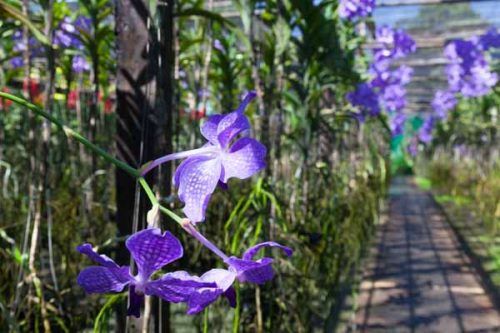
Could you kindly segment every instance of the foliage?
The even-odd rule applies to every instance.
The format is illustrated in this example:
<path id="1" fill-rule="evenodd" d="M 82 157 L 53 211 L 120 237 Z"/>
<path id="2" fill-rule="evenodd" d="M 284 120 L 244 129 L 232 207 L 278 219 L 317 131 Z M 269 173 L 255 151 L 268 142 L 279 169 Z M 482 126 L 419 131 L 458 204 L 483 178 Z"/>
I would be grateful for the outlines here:
<path id="1" fill-rule="evenodd" d="M 252 182 L 237 184 L 215 194 L 207 214 L 207 223 L 199 227 L 217 245 L 235 255 L 263 240 L 275 239 L 297 250 L 290 261 L 277 260 L 280 276 L 272 282 L 255 289 L 242 284 L 238 289 L 239 307 L 229 311 L 223 302 L 217 302 L 207 313 L 192 317 L 177 314 L 173 305 L 170 317 L 173 325 L 202 329 L 206 317 L 212 330 L 307 332 L 313 329 L 332 330 L 361 256 L 373 232 L 389 178 L 389 136 L 383 115 L 360 124 L 352 116 L 343 96 L 360 82 L 367 60 L 360 52 L 366 37 L 358 35 L 355 23 L 338 19 L 335 2 L 294 1 L 235 2 L 241 24 L 231 23 L 220 15 L 205 8 L 203 1 L 182 0 L 176 4 L 176 67 L 174 71 L 177 102 L 174 150 L 179 151 L 195 147 L 202 141 L 197 129 L 205 116 L 234 109 L 242 92 L 253 89 L 258 92 L 258 100 L 247 113 L 257 129 L 255 134 L 268 148 L 268 169 Z M 46 327 L 70 332 L 93 328 L 98 332 L 110 329 L 115 311 L 127 300 L 122 293 L 105 299 L 85 295 L 75 282 L 77 273 L 82 267 L 76 245 L 86 242 L 98 245 L 100 252 L 110 256 L 123 248 L 123 238 L 117 237 L 115 197 L 114 168 L 100 160 L 94 165 L 91 155 L 61 133 L 52 131 L 46 156 L 41 146 L 45 126 L 22 108 L 3 102 L 0 107 L 0 153 L 3 197 L 0 203 L 0 256 L 4 264 L 0 270 L 0 310 L 0 327 L 29 332 Z M 79 13 L 91 18 L 91 29 L 77 34 L 83 48 L 55 47 L 56 81 L 53 116 L 63 121 L 71 128 L 91 137 L 109 152 L 114 152 L 114 123 L 120 120 L 109 106 L 113 101 L 116 66 L 112 11 L 108 1 L 82 1 L 78 3 Z M 43 105 L 42 89 L 49 72 L 43 53 L 32 58 L 29 80 L 34 88 L 24 86 L 24 68 L 13 68 L 8 62 L 17 55 L 11 35 L 22 28 L 14 19 L 0 22 L 2 41 L 2 85 Z M 167 228 L 179 234 L 187 255 L 176 264 L 199 273 L 217 264 L 211 255 L 170 223 Z M 29 18 L 39 31 L 44 29 L 42 17 L 50 10 L 54 15 L 53 31 L 66 16 L 76 21 L 74 3 L 58 2 L 51 8 L 46 6 L 30 9 Z M 88 71 L 74 73 L 71 64 L 76 55 L 83 56 L 91 65 Z M 45 182 L 37 167 L 47 155 L 50 167 L 44 191 L 39 190 Z M 41 222 L 40 243 L 31 249 L 33 226 L 37 218 Z M 166 197 L 160 201 L 176 211 L 182 207 L 175 197 Z M 51 200 L 42 201 L 47 192 Z M 228 312 L 237 324 L 228 320 Z M 258 5 L 262 13 L 254 14 Z"/>

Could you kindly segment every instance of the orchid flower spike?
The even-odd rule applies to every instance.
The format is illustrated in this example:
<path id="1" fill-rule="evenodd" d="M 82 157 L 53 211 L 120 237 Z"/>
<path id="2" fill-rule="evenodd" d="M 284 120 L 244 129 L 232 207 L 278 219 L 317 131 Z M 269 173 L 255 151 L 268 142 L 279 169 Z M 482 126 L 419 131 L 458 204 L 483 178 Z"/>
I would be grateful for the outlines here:
<path id="1" fill-rule="evenodd" d="M 192 222 L 197 223 L 205 220 L 205 212 L 211 195 L 219 183 L 226 184 L 230 178 L 246 179 L 263 169 L 266 165 L 265 161 L 266 147 L 253 138 L 238 136 L 250 129 L 250 123 L 244 112 L 247 106 L 255 96 L 255 92 L 249 92 L 241 103 L 237 110 L 224 115 L 220 114 L 210 116 L 201 128 L 201 134 L 209 141 L 201 148 L 172 154 L 162 157 L 147 164 L 143 168 L 140 174 L 144 175 L 157 166 L 171 160 L 186 158 L 177 168 L 174 178 L 174 183 L 178 188 L 178 194 L 181 201 L 185 204 L 183 211 Z"/>
<path id="2" fill-rule="evenodd" d="M 194 292 L 201 288 L 212 288 L 214 292 L 220 292 L 215 283 L 202 281 L 199 277 L 192 276 L 183 270 L 165 274 L 155 280 L 151 280 L 152 274 L 164 266 L 182 257 L 183 249 L 178 239 L 168 232 L 162 234 L 160 229 L 154 228 L 138 232 L 127 239 L 126 245 L 137 266 L 138 274 L 134 276 L 130 273 L 130 266 L 119 266 L 111 259 L 105 255 L 100 255 L 92 249 L 89 243 L 78 246 L 77 250 L 99 264 L 99 266 L 90 266 L 81 271 L 77 278 L 77 282 L 88 293 L 102 293 L 121 292 L 128 284 L 129 288 L 129 307 L 126 314 L 139 317 L 141 304 L 144 300 L 144 295 L 152 295 L 157 296 L 166 301 L 177 303 L 181 302 L 196 303 L 191 297 L 200 297 Z"/>
<path id="3" fill-rule="evenodd" d="M 240 282 L 244 283 L 246 282 L 259 284 L 263 284 L 273 279 L 275 273 L 272 266 L 273 258 L 265 257 L 255 260 L 254 258 L 259 251 L 265 247 L 275 247 L 281 249 L 288 257 L 294 253 L 292 249 L 272 241 L 264 242 L 251 247 L 245 252 L 241 258 L 233 256 L 229 257 L 208 240 L 201 234 L 197 230 L 193 225 L 186 225 L 183 227 L 205 246 L 221 258 L 228 267 L 228 269 L 213 269 L 207 272 L 200 277 L 200 281 L 216 283 L 216 287 L 200 288 L 196 290 L 188 303 L 187 314 L 195 314 L 201 311 L 210 304 L 216 300 L 219 296 L 224 295 L 229 301 L 230 305 L 234 307 L 236 303 L 235 291 L 232 285 L 236 279 Z"/>

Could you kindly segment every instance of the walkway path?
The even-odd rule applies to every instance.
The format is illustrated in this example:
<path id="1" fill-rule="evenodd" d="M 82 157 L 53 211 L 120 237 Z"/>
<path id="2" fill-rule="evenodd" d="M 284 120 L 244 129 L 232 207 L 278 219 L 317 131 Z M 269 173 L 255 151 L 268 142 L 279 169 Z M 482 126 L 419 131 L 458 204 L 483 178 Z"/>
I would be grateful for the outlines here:
<path id="1" fill-rule="evenodd" d="M 378 247 L 364 277 L 358 302 L 360 308 L 355 320 L 359 332 L 495 332 L 500 332 L 500 317 L 482 287 L 478 277 L 440 210 L 429 195 L 419 190 L 404 178 L 395 181 L 391 188 L 390 201 L 390 214 L 387 223 L 382 226 L 378 238 Z"/>

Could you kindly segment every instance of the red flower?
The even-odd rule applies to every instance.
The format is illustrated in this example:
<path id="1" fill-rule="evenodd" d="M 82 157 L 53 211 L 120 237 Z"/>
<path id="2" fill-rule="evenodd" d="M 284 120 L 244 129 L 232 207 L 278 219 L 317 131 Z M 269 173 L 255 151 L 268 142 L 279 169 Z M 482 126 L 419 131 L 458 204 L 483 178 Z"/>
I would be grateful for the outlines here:
<path id="1" fill-rule="evenodd" d="M 109 114 L 113 113 L 114 109 L 114 107 L 113 109 L 114 104 L 112 99 L 108 97 L 105 101 L 104 104 L 104 112 L 105 114 Z"/>
<path id="2" fill-rule="evenodd" d="M 0 98 L 0 109 L 7 111 L 10 106 L 11 106 L 13 102 L 11 100 Z M 10 93 L 11 91 L 8 87 L 4 87 L 2 90 L 3 92 Z"/>
<path id="3" fill-rule="evenodd" d="M 75 90 L 71 90 L 68 95 L 67 106 L 70 109 L 74 109 L 76 108 L 76 104 L 79 96 L 78 92 Z"/>
<path id="4" fill-rule="evenodd" d="M 206 113 L 205 110 L 205 108 L 201 107 L 200 109 L 196 110 L 192 110 L 190 116 L 191 119 L 194 120 L 200 120 L 204 118 Z"/>

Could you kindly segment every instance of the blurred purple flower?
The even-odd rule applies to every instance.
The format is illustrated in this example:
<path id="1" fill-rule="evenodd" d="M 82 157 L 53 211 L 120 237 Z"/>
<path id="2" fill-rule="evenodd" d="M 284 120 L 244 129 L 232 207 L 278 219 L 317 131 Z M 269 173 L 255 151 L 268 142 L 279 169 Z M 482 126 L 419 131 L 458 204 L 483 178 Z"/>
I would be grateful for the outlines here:
<path id="1" fill-rule="evenodd" d="M 448 79 L 449 88 L 451 92 L 460 92 L 467 97 L 477 97 L 487 94 L 498 81 L 498 75 L 490 71 L 488 62 L 485 57 L 477 39 L 470 40 L 456 40 L 451 42 L 445 47 L 444 54 L 450 62 L 445 69 Z"/>
<path id="2" fill-rule="evenodd" d="M 413 70 L 410 66 L 402 65 L 392 72 L 393 83 L 404 85 L 408 84 L 411 80 L 413 72 Z"/>
<path id="3" fill-rule="evenodd" d="M 406 90 L 402 85 L 398 84 L 393 84 L 384 88 L 380 95 L 380 103 L 389 111 L 399 111 L 403 109 L 406 105 Z"/>
<path id="4" fill-rule="evenodd" d="M 81 16 L 81 15 L 77 17 L 74 22 L 74 26 L 78 29 L 87 32 L 87 33 L 91 31 L 92 27 L 92 21 L 89 17 L 83 16 Z"/>
<path id="5" fill-rule="evenodd" d="M 412 53 L 416 52 L 416 44 L 413 38 L 403 30 L 401 29 L 396 31 L 394 39 L 394 43 L 393 58 L 400 58 L 405 57 Z"/>
<path id="6" fill-rule="evenodd" d="M 366 114 L 373 116 L 377 116 L 380 112 L 380 108 L 377 94 L 375 92 L 369 84 L 365 83 L 360 83 L 362 84 L 358 84 L 357 88 L 352 92 L 347 93 L 346 98 L 350 103 L 351 105 L 359 108 L 361 112 L 360 116 L 360 120 L 363 120 Z"/>
<path id="7" fill-rule="evenodd" d="M 419 140 L 423 143 L 426 144 L 431 142 L 433 137 L 432 138 L 432 133 L 434 126 L 434 121 L 435 123 L 434 117 L 430 116 L 425 119 L 425 120 L 423 124 L 419 130 L 418 135 Z"/>
<path id="8" fill-rule="evenodd" d="M 500 48 L 500 35 L 495 27 L 491 27 L 487 32 L 479 37 L 479 43 L 481 47 L 483 50 L 487 50 L 491 48 Z"/>
<path id="9" fill-rule="evenodd" d="M 375 7 L 375 0 L 340 0 L 339 7 L 339 15 L 341 18 L 351 20 L 357 17 L 365 17 L 371 14 Z"/>
<path id="10" fill-rule="evenodd" d="M 81 55 L 77 55 L 73 57 L 72 62 L 72 69 L 75 73 L 79 73 L 90 70 L 90 65 L 88 61 Z"/>
<path id="11" fill-rule="evenodd" d="M 381 47 L 374 49 L 374 56 L 375 62 L 386 60 L 391 60 L 405 57 L 416 51 L 416 44 L 412 37 L 403 30 L 401 29 L 396 30 L 386 25 L 381 25 L 376 30 L 376 40 L 381 46 Z"/>
<path id="12" fill-rule="evenodd" d="M 78 37 L 77 37 L 79 33 L 76 27 L 75 23 L 73 23 L 69 17 L 65 17 L 60 21 L 59 25 L 54 34 L 54 43 L 60 47 L 64 48 L 68 48 L 70 47 L 80 49 L 84 46 Z"/>
<path id="13" fill-rule="evenodd" d="M 435 94 L 431 104 L 434 111 L 438 119 L 445 119 L 449 110 L 453 109 L 457 105 L 457 101 L 453 93 L 448 91 L 438 90 Z"/>
<path id="14" fill-rule="evenodd" d="M 197 231 L 195 227 L 188 222 L 184 227 L 189 233 L 197 239 L 205 246 L 221 258 L 228 265 L 228 269 L 213 269 L 201 276 L 200 280 L 204 282 L 211 282 L 216 283 L 217 288 L 204 288 L 196 290 L 191 298 L 192 301 L 188 303 L 188 314 L 194 314 L 199 312 L 214 301 L 222 294 L 227 297 L 231 306 L 235 306 L 235 292 L 232 285 L 237 278 L 239 282 L 247 282 L 259 284 L 263 284 L 273 278 L 275 273 L 272 267 L 273 259 L 268 257 L 255 260 L 254 257 L 263 247 L 275 247 L 282 250 L 289 256 L 293 255 L 293 250 L 287 247 L 271 241 L 260 243 L 246 250 L 241 258 L 233 256 L 229 257 Z"/>
<path id="15" fill-rule="evenodd" d="M 223 45 L 219 39 L 215 39 L 213 43 L 213 47 L 221 52 L 225 52 L 225 49 Z"/>
<path id="16" fill-rule="evenodd" d="M 183 249 L 178 239 L 168 232 L 162 234 L 159 228 L 141 230 L 127 239 L 126 245 L 137 266 L 138 275 L 131 275 L 130 266 L 119 266 L 111 259 L 104 255 L 100 255 L 92 249 L 89 243 L 78 246 L 77 250 L 99 264 L 99 266 L 90 266 L 82 270 L 77 277 L 77 282 L 88 293 L 100 293 L 121 292 L 128 284 L 130 304 L 126 314 L 139 317 L 141 305 L 144 299 L 144 295 L 154 295 L 166 301 L 175 303 L 184 302 L 188 303 L 193 301 L 192 299 L 200 296 L 194 292 L 201 288 L 213 288 L 214 292 L 218 290 L 215 283 L 202 281 L 198 278 L 190 275 L 183 270 L 165 274 L 155 280 L 150 280 L 153 273 L 183 256 Z"/>
<path id="17" fill-rule="evenodd" d="M 417 155 L 418 149 L 418 141 L 416 140 L 411 140 L 411 141 L 407 148 L 409 154 L 413 157 L 415 157 Z"/>
<path id="18" fill-rule="evenodd" d="M 24 61 L 22 56 L 18 56 L 11 58 L 10 61 L 9 61 L 12 68 L 15 69 L 19 68 L 24 66 Z"/>
<path id="19" fill-rule="evenodd" d="M 392 135 L 395 136 L 402 134 L 404 131 L 405 124 L 407 119 L 406 115 L 400 112 L 397 112 L 391 117 L 390 122 L 390 126 Z"/>
<path id="20" fill-rule="evenodd" d="M 12 38 L 14 42 L 13 51 L 16 52 L 21 52 L 26 50 L 26 44 L 23 40 L 22 30 L 18 30 L 13 34 Z M 36 55 L 40 54 L 41 50 L 41 48 L 37 41 L 35 37 L 30 37 L 28 41 L 30 48 L 30 57 L 36 56 Z"/>
<path id="21" fill-rule="evenodd" d="M 370 84 L 374 87 L 377 87 L 383 89 L 387 86 L 397 84 L 401 85 L 405 85 L 409 83 L 411 79 L 413 73 L 413 69 L 409 66 L 403 65 L 394 70 L 390 70 L 389 67 L 384 64 L 384 62 L 376 62 L 371 64 L 369 68 L 369 72 L 373 78 Z"/>
<path id="22" fill-rule="evenodd" d="M 219 183 L 226 184 L 229 179 L 233 177 L 243 179 L 250 177 L 265 167 L 266 147 L 253 138 L 244 137 L 238 138 L 240 134 L 247 132 L 250 128 L 250 123 L 244 112 L 246 107 L 255 96 L 255 92 L 249 92 L 236 111 L 224 115 L 220 114 L 210 116 L 201 128 L 201 133 L 208 141 L 202 148 L 176 153 L 165 156 L 146 164 L 141 172 L 142 176 L 162 163 L 176 159 L 188 158 L 180 164 L 175 173 L 174 183 L 179 189 L 178 193 L 181 201 L 185 203 L 183 210 L 187 217 L 195 223 L 205 220 L 205 211 L 211 195 Z"/>

